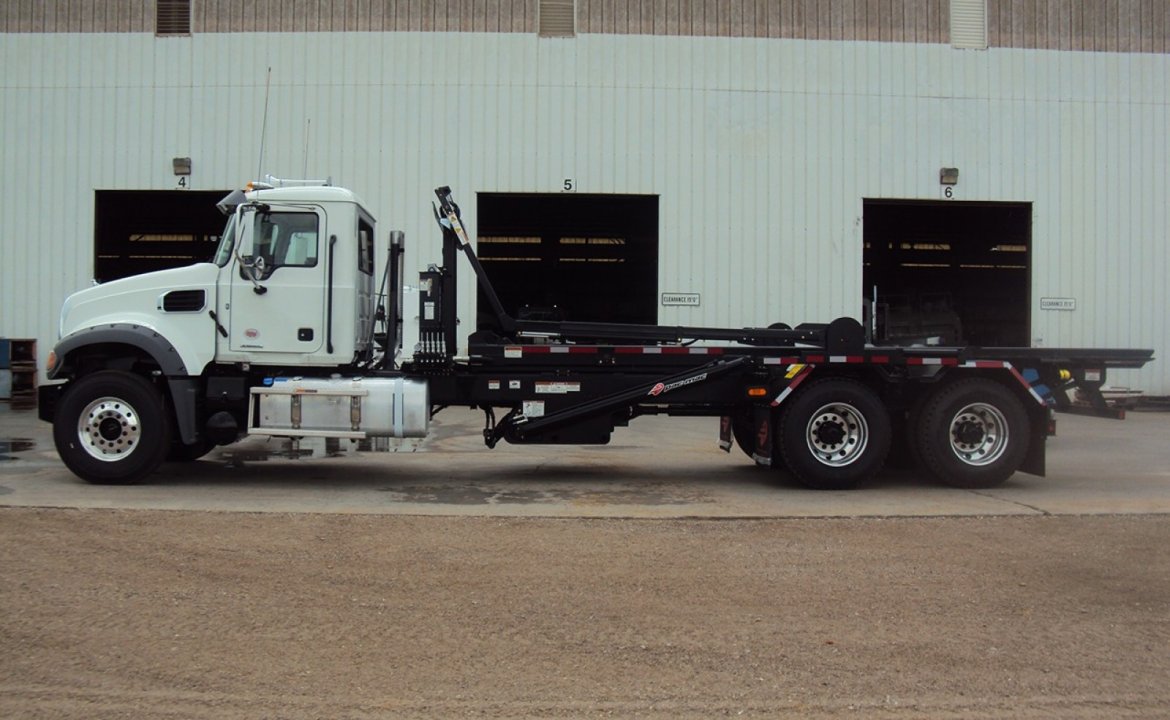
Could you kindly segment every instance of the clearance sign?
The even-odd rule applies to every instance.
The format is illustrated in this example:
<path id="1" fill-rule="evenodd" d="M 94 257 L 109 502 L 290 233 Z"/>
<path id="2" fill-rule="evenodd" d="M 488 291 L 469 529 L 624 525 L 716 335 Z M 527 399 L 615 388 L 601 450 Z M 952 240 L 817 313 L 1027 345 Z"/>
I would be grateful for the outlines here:
<path id="1" fill-rule="evenodd" d="M 661 304 L 664 306 L 700 306 L 700 294 L 696 293 L 663 293 L 661 297 Z"/>

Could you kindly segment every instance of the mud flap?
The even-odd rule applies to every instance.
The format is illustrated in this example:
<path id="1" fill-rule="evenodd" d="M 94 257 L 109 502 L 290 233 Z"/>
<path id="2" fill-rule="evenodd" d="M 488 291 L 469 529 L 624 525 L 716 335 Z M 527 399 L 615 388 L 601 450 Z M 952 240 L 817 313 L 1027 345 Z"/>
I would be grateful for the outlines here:
<path id="1" fill-rule="evenodd" d="M 171 377 L 167 379 L 174 411 L 178 438 L 183 444 L 192 445 L 199 441 L 199 433 L 197 415 L 197 401 L 199 386 L 197 378 L 184 377 L 180 378 Z"/>
<path id="2" fill-rule="evenodd" d="M 754 430 L 755 443 L 751 456 L 758 465 L 769 467 L 773 465 L 773 444 L 772 409 L 768 406 L 754 406 L 752 410 L 752 426 Z M 735 442 L 731 416 L 720 416 L 720 422 L 718 447 L 728 453 Z"/>
<path id="3" fill-rule="evenodd" d="M 1043 412 L 1043 416 L 1034 412 L 1029 413 L 1031 430 L 1028 452 L 1019 468 L 1021 472 L 1043 477 L 1046 473 L 1046 441 L 1049 435 L 1050 422 L 1055 422 L 1050 419 L 1050 411 L 1046 408 Z"/>
<path id="4" fill-rule="evenodd" d="M 753 426 L 756 431 L 756 447 L 752 457 L 758 465 L 769 467 L 773 466 L 773 433 L 771 408 L 767 406 L 754 406 L 753 411 Z"/>

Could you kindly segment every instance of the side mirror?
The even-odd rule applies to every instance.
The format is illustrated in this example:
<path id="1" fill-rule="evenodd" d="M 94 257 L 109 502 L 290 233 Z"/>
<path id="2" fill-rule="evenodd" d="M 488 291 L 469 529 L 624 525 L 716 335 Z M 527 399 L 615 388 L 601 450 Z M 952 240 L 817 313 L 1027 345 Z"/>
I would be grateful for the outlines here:
<path id="1" fill-rule="evenodd" d="M 216 204 L 217 209 L 225 216 L 234 213 L 239 206 L 246 202 L 246 196 L 240 189 L 235 189 Z"/>
<path id="2" fill-rule="evenodd" d="M 266 293 L 266 288 L 260 284 L 260 280 L 264 278 L 266 267 L 266 261 L 260 255 L 244 254 L 254 252 L 252 234 L 254 226 L 254 214 L 241 212 L 238 232 L 240 239 L 237 244 L 235 253 L 241 276 L 252 284 L 254 292 L 259 295 Z"/>
<path id="3" fill-rule="evenodd" d="M 265 259 L 261 256 L 242 256 L 240 259 L 240 265 L 249 280 L 254 283 L 265 278 L 266 267 Z"/>

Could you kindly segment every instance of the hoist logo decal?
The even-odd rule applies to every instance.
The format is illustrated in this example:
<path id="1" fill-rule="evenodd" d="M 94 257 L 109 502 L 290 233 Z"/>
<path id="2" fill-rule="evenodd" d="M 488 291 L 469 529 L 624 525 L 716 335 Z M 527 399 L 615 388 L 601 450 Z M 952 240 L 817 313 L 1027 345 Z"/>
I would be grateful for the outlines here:
<path id="1" fill-rule="evenodd" d="M 681 387 L 701 382 L 709 376 L 706 372 L 699 375 L 667 384 L 659 382 L 650 390 L 648 394 L 654 397 Z"/>

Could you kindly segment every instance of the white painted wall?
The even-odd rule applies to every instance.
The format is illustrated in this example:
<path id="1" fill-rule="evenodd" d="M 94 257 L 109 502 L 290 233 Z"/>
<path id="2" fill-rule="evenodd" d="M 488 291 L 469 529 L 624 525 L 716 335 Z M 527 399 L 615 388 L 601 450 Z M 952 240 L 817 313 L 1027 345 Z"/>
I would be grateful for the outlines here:
<path id="1" fill-rule="evenodd" d="M 5 35 L 0 43 L 0 243 L 0 335 L 40 337 L 41 362 L 55 338 L 57 309 L 66 294 L 86 284 L 92 273 L 94 189 L 175 189 L 171 157 L 192 156 L 195 189 L 237 187 L 263 171 L 286 177 L 329 177 L 363 196 L 380 221 L 380 241 L 391 227 L 407 231 L 409 269 L 440 259 L 428 203 L 434 186 L 451 184 L 474 233 L 475 192 L 557 192 L 568 177 L 582 193 L 647 193 L 660 195 L 660 292 L 701 292 L 701 307 L 661 307 L 659 321 L 672 324 L 742 325 L 825 320 L 860 311 L 862 198 L 940 199 L 939 167 L 960 167 L 959 200 L 1034 202 L 1032 308 L 1034 341 L 1045 346 L 1154 347 L 1161 359 L 1145 372 L 1115 374 L 1110 381 L 1170 395 L 1170 319 L 1167 189 L 1170 185 L 1170 56 L 1019 50 L 963 51 L 940 45 L 782 40 L 588 35 L 555 41 L 524 34 L 361 33 L 264 34 L 156 38 L 147 34 Z M 1040 311 L 1040 297 L 1076 297 L 1075 312 Z M 272 68 L 264 159 L 259 159 L 267 71 Z M 471 287 L 465 284 L 461 315 L 471 327 Z"/>

